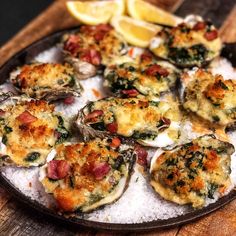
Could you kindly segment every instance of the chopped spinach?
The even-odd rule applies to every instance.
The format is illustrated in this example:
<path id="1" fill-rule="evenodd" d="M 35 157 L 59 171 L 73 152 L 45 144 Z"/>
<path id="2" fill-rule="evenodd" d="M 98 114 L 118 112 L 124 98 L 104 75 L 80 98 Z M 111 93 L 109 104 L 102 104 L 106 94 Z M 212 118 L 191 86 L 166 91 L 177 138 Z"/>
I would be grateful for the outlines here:
<path id="1" fill-rule="evenodd" d="M 74 87 L 76 82 L 75 77 L 74 76 L 70 76 L 70 80 L 68 84 L 70 88 L 71 87 Z"/>
<path id="2" fill-rule="evenodd" d="M 59 134 L 59 136 L 56 142 L 56 144 L 59 144 L 65 141 L 70 135 L 69 131 L 64 127 L 63 126 L 59 126 L 56 130 Z"/>
<path id="3" fill-rule="evenodd" d="M 14 130 L 12 128 L 8 126 L 4 126 L 4 130 L 6 134 L 10 133 Z"/>
<path id="4" fill-rule="evenodd" d="M 213 115 L 215 116 L 212 116 L 213 122 L 219 122 L 220 120 L 220 119 L 217 115 Z"/>
<path id="5" fill-rule="evenodd" d="M 93 129 L 102 131 L 106 130 L 106 127 L 104 122 L 102 120 L 101 122 L 93 123 L 90 124 L 90 125 Z"/>
<path id="6" fill-rule="evenodd" d="M 217 189 L 218 189 L 218 185 L 214 183 L 211 183 L 208 187 L 208 198 L 213 199 L 214 199 L 214 194 Z"/>
<path id="7" fill-rule="evenodd" d="M 3 135 L 2 139 L 2 143 L 6 145 L 8 140 L 6 135 Z"/>
<path id="8" fill-rule="evenodd" d="M 32 162 L 36 160 L 40 157 L 41 154 L 38 152 L 31 152 L 33 153 L 29 153 L 24 160 L 28 162 Z"/>
<path id="9" fill-rule="evenodd" d="M 158 101 L 149 101 L 149 105 L 158 107 L 160 102 Z"/>
<path id="10" fill-rule="evenodd" d="M 155 133 L 149 132 L 145 133 L 145 132 L 134 131 L 133 135 L 131 136 L 135 139 L 144 139 L 142 140 L 149 139 L 153 140 L 155 139 L 157 135 Z"/>

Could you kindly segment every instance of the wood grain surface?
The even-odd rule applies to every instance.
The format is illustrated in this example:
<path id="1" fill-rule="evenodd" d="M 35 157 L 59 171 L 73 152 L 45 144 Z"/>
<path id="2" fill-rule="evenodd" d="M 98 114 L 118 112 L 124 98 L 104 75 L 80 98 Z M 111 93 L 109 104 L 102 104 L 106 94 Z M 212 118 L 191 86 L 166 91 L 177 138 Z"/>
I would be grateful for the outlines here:
<path id="1" fill-rule="evenodd" d="M 21 235 L 43 236 L 52 235 L 64 236 L 77 235 L 122 235 L 109 232 L 101 232 L 60 224 L 52 219 L 40 214 L 34 210 L 27 208 L 18 201 L 0 186 L 0 236 L 5 236 L 12 235 L 16 236 Z M 49 8 L 27 25 L 22 30 L 0 49 L 0 66 L 18 51 L 42 37 L 59 30 L 79 24 L 67 13 L 65 6 L 65 1 L 59 0 L 53 3 Z M 196 1 L 170 0 L 151 0 L 149 1 L 171 12 L 177 11 L 181 15 L 191 12 L 190 9 L 194 11 L 196 10 L 198 14 L 202 13 L 205 17 L 210 16 L 218 18 L 217 24 L 222 25 L 220 31 L 222 39 L 226 42 L 236 42 L 236 0 L 214 0 Z M 130 233 L 129 235 L 144 235 L 151 236 L 155 235 L 166 236 L 211 236 L 229 236 L 236 235 L 236 200 L 226 206 L 215 212 L 197 221 L 190 224 L 166 230 L 135 234 Z M 226 10 L 221 14 L 223 8 Z M 215 11 L 214 15 L 211 11 Z M 228 11 L 226 17 L 225 12 Z"/>

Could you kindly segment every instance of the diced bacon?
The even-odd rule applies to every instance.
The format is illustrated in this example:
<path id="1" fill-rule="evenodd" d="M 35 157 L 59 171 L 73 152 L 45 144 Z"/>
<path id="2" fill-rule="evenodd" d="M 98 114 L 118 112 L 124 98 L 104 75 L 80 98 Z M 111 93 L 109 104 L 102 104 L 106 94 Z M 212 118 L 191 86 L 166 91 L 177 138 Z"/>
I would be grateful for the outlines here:
<path id="1" fill-rule="evenodd" d="M 96 26 L 96 30 L 99 31 L 103 31 L 107 32 L 113 29 L 113 27 L 111 25 L 107 24 L 100 24 Z"/>
<path id="2" fill-rule="evenodd" d="M 196 31 L 205 29 L 206 25 L 206 23 L 202 21 L 197 22 L 194 26 L 193 29 L 193 30 L 197 30 Z"/>
<path id="3" fill-rule="evenodd" d="M 49 162 L 47 168 L 47 176 L 48 178 L 56 180 L 65 178 L 68 174 L 70 169 L 70 167 L 67 161 L 63 160 L 53 160 Z"/>
<path id="4" fill-rule="evenodd" d="M 118 128 L 118 124 L 116 122 L 112 122 L 112 123 L 107 124 L 106 128 L 109 132 L 113 134 L 116 133 L 117 133 Z"/>
<path id="5" fill-rule="evenodd" d="M 145 60 L 149 61 L 152 60 L 152 54 L 149 52 L 143 52 L 145 53 L 141 54 L 141 60 L 143 61 L 147 61 Z"/>
<path id="6" fill-rule="evenodd" d="M 0 109 L 0 117 L 3 116 L 4 116 L 5 112 L 4 110 Z"/>
<path id="7" fill-rule="evenodd" d="M 35 122 L 37 119 L 38 118 L 32 115 L 32 114 L 27 111 L 25 111 L 19 115 L 16 119 L 22 123 L 25 124 L 27 124 Z"/>
<path id="8" fill-rule="evenodd" d="M 92 172 L 96 180 L 102 180 L 109 172 L 111 168 L 108 163 L 104 162 L 104 163 L 95 164 L 94 169 L 93 167 Z"/>
<path id="9" fill-rule="evenodd" d="M 111 146 L 114 148 L 116 148 L 120 146 L 121 144 L 121 140 L 118 138 L 116 137 L 112 139 Z"/>
<path id="10" fill-rule="evenodd" d="M 122 90 L 121 93 L 127 97 L 135 97 L 139 94 L 137 90 L 135 89 L 132 89 L 128 90 Z"/>
<path id="11" fill-rule="evenodd" d="M 165 76 L 165 77 L 169 75 L 169 72 L 164 68 L 159 65 L 155 64 L 151 66 L 145 71 L 147 75 L 152 76 L 154 76 L 158 74 L 161 76 Z"/>
<path id="12" fill-rule="evenodd" d="M 213 31 L 206 32 L 204 35 L 204 36 L 208 41 L 212 41 L 218 37 L 218 33 L 217 30 L 211 30 Z"/>
<path id="13" fill-rule="evenodd" d="M 81 40 L 80 37 L 81 36 L 75 35 L 70 35 L 67 41 L 65 42 L 64 49 L 70 52 L 72 55 L 76 55 L 78 50 L 80 46 L 80 44 L 79 46 Z"/>
<path id="14" fill-rule="evenodd" d="M 135 151 L 137 155 L 137 163 L 143 166 L 146 166 L 147 164 L 147 158 L 148 154 L 146 150 L 139 145 L 138 144 L 135 148 Z"/>
<path id="15" fill-rule="evenodd" d="M 90 121 L 95 122 L 99 116 L 100 117 L 105 113 L 101 110 L 94 110 L 94 111 L 85 116 L 85 121 Z"/>
<path id="16" fill-rule="evenodd" d="M 75 102 L 75 98 L 72 96 L 65 98 L 63 102 L 64 104 L 69 105 L 74 103 Z"/>
<path id="17" fill-rule="evenodd" d="M 101 56 L 99 52 L 93 49 L 87 49 L 85 50 L 81 53 L 80 58 L 81 60 L 85 61 L 94 65 L 100 65 L 101 63 Z"/>

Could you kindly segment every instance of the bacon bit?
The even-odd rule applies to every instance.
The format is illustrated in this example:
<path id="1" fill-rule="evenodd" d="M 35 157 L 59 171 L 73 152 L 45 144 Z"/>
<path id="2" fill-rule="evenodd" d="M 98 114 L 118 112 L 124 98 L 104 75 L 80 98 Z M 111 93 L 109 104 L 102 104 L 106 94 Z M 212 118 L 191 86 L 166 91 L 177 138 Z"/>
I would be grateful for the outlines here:
<path id="1" fill-rule="evenodd" d="M 103 163 L 96 164 L 92 170 L 92 172 L 96 180 L 102 180 L 109 172 L 111 168 L 109 164 L 105 162 Z"/>
<path id="2" fill-rule="evenodd" d="M 118 124 L 116 122 L 112 122 L 112 123 L 107 124 L 106 129 L 111 133 L 117 133 L 118 128 Z"/>
<path id="3" fill-rule="evenodd" d="M 124 97 L 135 97 L 139 94 L 137 90 L 135 89 L 132 89 L 128 90 L 123 90 L 120 92 L 124 95 L 126 96 Z"/>
<path id="4" fill-rule="evenodd" d="M 102 110 L 94 110 L 94 111 L 85 116 L 85 121 L 90 121 L 95 122 L 96 121 L 98 117 L 102 116 L 104 113 Z"/>
<path id="5" fill-rule="evenodd" d="M 146 61 L 147 60 L 148 61 L 152 60 L 152 56 L 153 57 L 151 53 L 147 51 L 146 51 L 142 54 L 141 55 L 140 59 L 141 57 L 141 61 Z"/>
<path id="6" fill-rule="evenodd" d="M 165 125 L 169 126 L 171 124 L 171 120 L 165 117 L 162 117 L 161 119 Z"/>
<path id="7" fill-rule="evenodd" d="M 67 161 L 63 160 L 53 160 L 48 163 L 47 172 L 47 176 L 48 178 L 56 180 L 65 178 L 67 176 L 70 169 L 70 167 Z"/>
<path id="8" fill-rule="evenodd" d="M 147 69 L 145 71 L 148 76 L 154 76 L 158 74 L 161 76 L 164 76 L 165 77 L 169 75 L 169 72 L 164 68 L 159 65 L 155 64 L 151 66 Z"/>
<path id="9" fill-rule="evenodd" d="M 74 103 L 75 101 L 75 97 L 71 96 L 66 98 L 65 98 L 63 102 L 64 104 L 69 105 Z"/>
<path id="10" fill-rule="evenodd" d="M 134 52 L 134 48 L 132 48 L 128 51 L 128 55 L 131 57 L 133 57 Z"/>
<path id="11" fill-rule="evenodd" d="M 200 22 L 198 22 L 194 25 L 193 30 L 197 30 L 196 31 L 205 29 L 206 25 L 206 23 L 202 21 Z"/>
<path id="12" fill-rule="evenodd" d="M 24 111 L 23 113 L 19 115 L 16 119 L 21 122 L 25 124 L 27 124 L 35 122 L 37 119 L 38 118 L 32 115 L 32 114 L 27 111 Z"/>
<path id="13" fill-rule="evenodd" d="M 80 45 L 79 44 L 81 40 L 80 36 L 76 35 L 70 35 L 67 41 L 65 42 L 64 47 L 65 50 L 69 51 L 72 55 L 76 55 Z"/>
<path id="14" fill-rule="evenodd" d="M 136 152 L 137 156 L 137 163 L 140 165 L 145 167 L 146 165 L 147 167 L 147 158 L 148 154 L 146 150 L 139 145 L 136 145 L 135 149 L 133 150 Z"/>
<path id="15" fill-rule="evenodd" d="M 98 41 L 103 40 L 104 36 L 113 28 L 110 25 L 106 24 L 101 24 L 97 26 L 96 27 L 94 37 L 95 40 Z"/>
<path id="16" fill-rule="evenodd" d="M 213 31 L 206 32 L 204 35 L 204 36 L 208 41 L 212 41 L 218 37 L 218 33 L 217 30 L 211 30 Z"/>
<path id="17" fill-rule="evenodd" d="M 0 116 L 4 116 L 5 112 L 4 110 L 0 109 Z"/>
<path id="18" fill-rule="evenodd" d="M 92 89 L 92 91 L 96 98 L 101 98 L 101 95 L 99 91 L 95 89 Z"/>
<path id="19" fill-rule="evenodd" d="M 140 108 L 147 108 L 149 105 L 148 101 L 139 101 L 138 104 Z"/>
<path id="20" fill-rule="evenodd" d="M 32 183 L 30 181 L 29 183 L 29 187 L 31 188 L 32 187 Z"/>
<path id="21" fill-rule="evenodd" d="M 94 49 L 86 49 L 81 53 L 80 58 L 81 60 L 85 61 L 94 65 L 96 65 L 96 66 L 101 64 L 101 57 L 100 52 L 99 52 Z"/>
<path id="22" fill-rule="evenodd" d="M 96 26 L 96 30 L 99 31 L 109 32 L 109 31 L 113 29 L 113 27 L 111 25 L 107 24 L 100 24 Z"/>
<path id="23" fill-rule="evenodd" d="M 119 138 L 115 137 L 116 138 L 113 138 L 111 143 L 111 147 L 116 148 L 120 146 L 121 142 Z"/>

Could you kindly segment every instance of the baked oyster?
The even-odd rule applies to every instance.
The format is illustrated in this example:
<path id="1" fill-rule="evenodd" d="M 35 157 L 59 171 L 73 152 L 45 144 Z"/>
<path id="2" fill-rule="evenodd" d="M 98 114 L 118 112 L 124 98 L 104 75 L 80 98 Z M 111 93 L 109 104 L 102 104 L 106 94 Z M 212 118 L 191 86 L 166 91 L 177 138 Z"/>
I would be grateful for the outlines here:
<path id="1" fill-rule="evenodd" d="M 96 75 L 98 71 L 102 68 L 102 65 L 107 65 L 111 63 L 116 59 L 127 53 L 127 45 L 124 39 L 115 31 L 111 25 L 107 24 L 101 24 L 94 26 L 82 25 L 76 32 L 69 34 L 64 35 L 63 40 L 63 49 L 65 56 L 65 60 L 72 64 L 77 72 L 80 79 L 85 79 Z"/>
<path id="2" fill-rule="evenodd" d="M 25 65 L 19 68 L 15 72 L 11 73 L 10 81 L 21 94 L 25 94 L 29 97 L 39 99 L 44 99 L 48 101 L 52 101 L 72 96 L 80 96 L 81 89 L 82 89 L 78 81 L 77 76 L 73 67 L 68 64 L 42 63 L 34 63 L 27 65 Z"/>
<path id="3" fill-rule="evenodd" d="M 183 107 L 187 110 L 193 112 L 202 118 L 208 121 L 217 125 L 225 126 L 229 127 L 234 125 L 236 121 L 236 81 L 232 80 L 226 80 L 220 75 L 214 75 L 210 72 L 206 70 L 201 69 L 197 69 L 187 73 L 183 73 L 181 77 L 181 84 L 182 88 L 180 91 L 180 96 L 183 103 Z"/>
<path id="4" fill-rule="evenodd" d="M 111 97 L 89 103 L 83 109 L 79 111 L 76 123 L 85 140 L 87 140 L 92 137 L 100 137 L 117 135 L 137 141 L 142 144 L 147 146 L 162 147 L 175 144 L 177 142 L 180 135 L 180 114 L 178 109 L 178 105 L 176 102 L 162 101 L 154 101 L 144 97 L 140 98 L 119 98 Z"/>
<path id="5" fill-rule="evenodd" d="M 210 61 L 219 55 L 222 47 L 222 44 L 218 34 L 217 30 L 212 23 L 208 21 L 203 21 L 202 17 L 190 15 L 186 18 L 184 22 L 175 27 L 171 28 L 164 28 L 159 32 L 152 41 L 150 45 L 150 50 L 157 56 L 161 58 L 165 59 L 178 66 L 183 67 L 201 66 L 205 65 Z"/>
<path id="6" fill-rule="evenodd" d="M 189 143 L 177 147 L 169 151 L 166 151 L 159 155 L 154 156 L 151 162 L 150 172 L 151 176 L 151 184 L 157 193 L 161 195 L 165 199 L 177 203 L 181 205 L 186 204 L 190 204 L 195 208 L 202 208 L 206 203 L 207 199 L 217 199 L 227 193 L 231 188 L 230 171 L 231 156 L 235 150 L 233 145 L 227 142 L 223 142 L 217 139 L 212 135 L 205 135 L 193 140 Z"/>
<path id="7" fill-rule="evenodd" d="M 135 161 L 135 155 L 132 147 L 122 144 L 119 138 L 115 137 L 112 139 L 102 139 L 97 138 L 88 142 L 62 144 L 56 147 L 54 158 L 48 162 L 45 166 L 41 167 L 40 174 L 40 180 L 44 187 L 47 193 L 51 193 L 56 201 L 57 204 L 60 211 L 65 212 L 89 212 L 98 208 L 101 206 L 112 203 L 120 198 L 126 189 L 128 185 Z"/>
<path id="8" fill-rule="evenodd" d="M 43 100 L 26 99 L 19 97 L 10 97 L 6 98 L 6 94 L 0 95 L 6 99 L 0 104 L 0 134 L 1 138 L 0 147 L 0 165 L 11 165 L 23 167 L 38 166 L 44 164 L 47 156 L 54 146 L 66 140 L 69 136 L 69 132 L 64 123 L 62 116 L 54 111 L 54 105 L 50 104 Z"/>
<path id="9" fill-rule="evenodd" d="M 139 62 L 128 62 L 120 64 L 115 64 L 111 65 L 105 70 L 104 75 L 105 80 L 104 85 L 110 89 L 113 93 L 117 93 L 127 97 L 134 97 L 138 95 L 138 94 L 154 96 L 160 96 L 162 93 L 170 91 L 170 89 L 174 87 L 179 71 L 171 64 L 167 62 L 163 61 L 156 61 L 151 53 L 146 52 L 140 56 Z"/>

